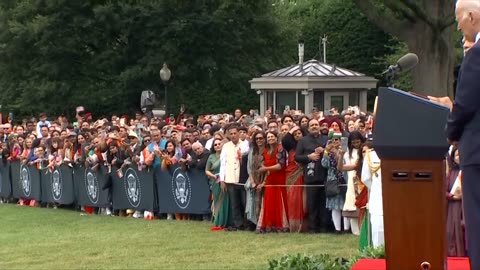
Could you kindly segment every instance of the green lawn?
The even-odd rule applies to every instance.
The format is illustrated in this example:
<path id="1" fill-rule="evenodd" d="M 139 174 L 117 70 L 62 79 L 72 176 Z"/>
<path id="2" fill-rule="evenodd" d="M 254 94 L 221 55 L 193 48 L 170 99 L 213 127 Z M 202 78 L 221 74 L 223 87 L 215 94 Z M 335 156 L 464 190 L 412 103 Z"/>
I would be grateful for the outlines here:
<path id="1" fill-rule="evenodd" d="M 278 258 L 285 254 L 303 253 L 308 254 L 317 254 L 326 253 L 336 256 L 348 257 L 357 253 L 358 238 L 351 235 L 272 234 L 260 235 L 249 232 L 210 232 L 210 224 L 203 222 L 188 221 L 144 220 L 136 220 L 132 218 L 99 216 L 94 215 L 82 216 L 77 212 L 70 210 L 22 207 L 10 204 L 0 204 L 0 269 L 70 269 L 74 268 L 101 269 L 234 269 L 267 269 L 269 259 Z"/>

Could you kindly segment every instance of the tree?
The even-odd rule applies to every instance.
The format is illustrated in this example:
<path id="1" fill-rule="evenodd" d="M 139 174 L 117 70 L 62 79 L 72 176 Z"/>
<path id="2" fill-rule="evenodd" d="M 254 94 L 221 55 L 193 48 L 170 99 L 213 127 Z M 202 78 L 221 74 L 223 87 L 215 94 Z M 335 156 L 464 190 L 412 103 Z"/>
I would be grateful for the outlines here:
<path id="1" fill-rule="evenodd" d="M 292 26 L 299 30 L 299 37 L 305 42 L 305 60 L 316 59 L 323 61 L 323 46 L 319 41 L 325 34 L 328 38 L 327 47 L 327 63 L 332 64 L 363 73 L 369 76 L 377 77 L 380 81 L 378 85 L 386 85 L 380 76 L 381 72 L 391 63 L 386 64 L 382 59 L 396 51 L 398 40 L 376 27 L 368 19 L 351 0 L 308 0 L 286 1 L 278 0 L 277 6 L 287 13 L 286 26 Z M 374 99 L 377 94 L 377 90 L 373 89 L 368 92 L 370 102 L 368 107 L 373 108 Z M 291 48 L 295 48 L 295 44 L 291 44 Z"/>
<path id="2" fill-rule="evenodd" d="M 70 1 L 64 0 L 46 1 L 17 0 L 19 1 L 0 1 L 0 103 L 5 109 L 14 111 L 17 116 L 35 115 L 42 111 L 52 114 L 66 113 L 72 115 L 76 106 L 83 105 L 96 117 L 110 114 L 131 113 L 139 108 L 141 90 L 151 89 L 163 97 L 163 88 L 158 74 L 163 62 L 167 63 L 172 71 L 172 77 L 169 83 L 169 106 L 172 111 L 184 102 L 189 113 L 204 113 L 232 111 L 237 107 L 246 109 L 258 106 L 258 96 L 250 89 L 248 80 L 284 64 L 289 56 L 283 53 L 284 33 L 274 13 L 270 0 L 248 0 L 244 1 L 222 0 L 177 1 L 173 0 L 155 1 Z"/>
<path id="3" fill-rule="evenodd" d="M 409 51 L 416 53 L 419 57 L 419 63 L 412 72 L 413 82 L 413 90 L 420 93 L 439 96 L 453 95 L 453 89 L 455 58 L 455 48 L 453 40 L 454 35 L 453 26 L 455 21 L 454 12 L 454 0 L 440 0 L 436 1 L 426 0 L 385 0 L 381 3 L 377 0 L 355 0 L 356 4 L 369 19 L 382 30 L 391 34 L 407 44 Z"/>

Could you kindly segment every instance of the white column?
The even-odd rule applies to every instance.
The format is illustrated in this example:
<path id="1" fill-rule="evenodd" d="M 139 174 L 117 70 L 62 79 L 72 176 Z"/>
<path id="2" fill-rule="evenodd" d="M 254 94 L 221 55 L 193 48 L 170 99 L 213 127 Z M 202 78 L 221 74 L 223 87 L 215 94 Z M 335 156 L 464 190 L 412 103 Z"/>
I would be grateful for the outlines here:
<path id="1" fill-rule="evenodd" d="M 358 107 L 359 105 L 360 110 L 366 112 L 367 110 L 367 92 L 368 90 L 364 89 L 366 90 L 361 90 L 359 96 L 359 102 Z"/>
<path id="2" fill-rule="evenodd" d="M 305 100 L 305 109 L 304 113 L 305 115 L 309 115 L 311 112 L 313 108 L 314 100 L 314 91 L 312 90 L 313 91 L 308 91 L 308 94 L 304 96 Z"/>
<path id="3" fill-rule="evenodd" d="M 264 115 L 266 110 L 266 96 L 267 92 L 263 90 L 255 90 L 257 91 L 261 91 L 261 94 L 259 95 L 260 99 L 260 103 L 259 112 L 260 115 Z"/>
<path id="4" fill-rule="evenodd" d="M 294 91 L 295 93 L 295 110 L 298 110 L 298 96 L 299 92 L 302 92 L 298 90 Z"/>

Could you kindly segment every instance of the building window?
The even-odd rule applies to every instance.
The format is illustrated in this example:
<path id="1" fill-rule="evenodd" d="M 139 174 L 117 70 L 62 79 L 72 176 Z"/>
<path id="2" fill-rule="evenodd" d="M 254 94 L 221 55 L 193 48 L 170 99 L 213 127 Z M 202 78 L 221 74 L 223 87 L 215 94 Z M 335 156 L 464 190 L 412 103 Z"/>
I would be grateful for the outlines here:
<path id="1" fill-rule="evenodd" d="M 349 106 L 358 106 L 360 105 L 359 102 L 360 91 L 358 90 L 350 90 L 349 95 Z"/>
<path id="2" fill-rule="evenodd" d="M 269 107 L 273 108 L 274 106 L 274 91 L 265 91 L 266 95 L 266 105 L 265 110 L 268 110 Z M 260 112 L 261 115 L 263 115 L 266 113 L 264 112 Z"/>
<path id="3" fill-rule="evenodd" d="M 275 114 L 283 115 L 284 110 L 287 108 L 292 109 L 296 109 L 296 92 L 298 91 L 276 91 Z"/>
<path id="4" fill-rule="evenodd" d="M 345 96 L 343 95 L 333 95 L 330 97 L 330 101 L 331 105 L 330 108 L 334 107 L 337 108 L 338 112 L 342 112 L 344 109 L 344 100 Z"/>
<path id="5" fill-rule="evenodd" d="M 297 93 L 298 105 L 296 109 L 297 110 L 299 110 L 304 113 L 306 114 L 309 112 L 305 112 L 305 97 L 306 96 L 302 95 L 301 91 L 298 91 Z"/>
<path id="6" fill-rule="evenodd" d="M 315 90 L 314 93 L 313 108 L 317 109 L 317 111 L 324 111 L 324 91 L 321 91 Z M 304 113 L 308 114 L 311 112 L 306 112 Z"/>

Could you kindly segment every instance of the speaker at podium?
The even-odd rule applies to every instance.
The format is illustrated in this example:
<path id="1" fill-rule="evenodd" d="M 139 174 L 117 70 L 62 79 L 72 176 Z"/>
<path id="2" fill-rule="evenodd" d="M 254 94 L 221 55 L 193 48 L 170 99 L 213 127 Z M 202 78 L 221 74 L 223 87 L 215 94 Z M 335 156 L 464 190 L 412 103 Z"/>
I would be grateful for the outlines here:
<path id="1" fill-rule="evenodd" d="M 411 269 L 420 269 L 422 263 L 427 262 L 431 265 L 431 269 L 446 269 L 446 222 L 445 175 L 444 159 L 449 147 L 445 133 L 445 129 L 449 108 L 429 100 L 421 96 L 390 87 L 382 87 L 379 91 L 375 114 L 374 139 L 374 148 L 381 160 L 382 176 L 382 191 L 383 201 L 386 265 L 388 270 Z"/>

